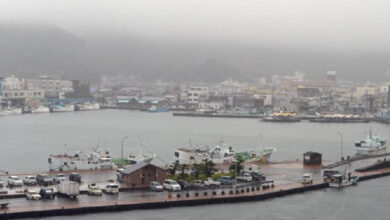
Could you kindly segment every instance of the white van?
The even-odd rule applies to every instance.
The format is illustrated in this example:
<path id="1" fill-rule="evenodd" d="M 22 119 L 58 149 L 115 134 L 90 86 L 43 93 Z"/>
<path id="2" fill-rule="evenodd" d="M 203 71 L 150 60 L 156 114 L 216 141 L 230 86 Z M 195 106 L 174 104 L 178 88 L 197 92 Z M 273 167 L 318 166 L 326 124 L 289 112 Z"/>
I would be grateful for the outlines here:
<path id="1" fill-rule="evenodd" d="M 111 194 L 115 194 L 115 195 L 119 193 L 119 186 L 116 184 L 108 184 L 108 186 L 107 184 L 103 190 L 106 193 Z"/>

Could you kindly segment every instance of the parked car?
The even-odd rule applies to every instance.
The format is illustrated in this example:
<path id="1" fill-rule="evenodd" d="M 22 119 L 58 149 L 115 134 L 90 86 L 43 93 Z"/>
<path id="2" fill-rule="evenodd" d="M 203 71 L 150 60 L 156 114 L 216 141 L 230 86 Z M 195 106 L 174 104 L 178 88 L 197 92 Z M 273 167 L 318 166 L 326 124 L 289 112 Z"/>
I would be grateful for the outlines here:
<path id="1" fill-rule="evenodd" d="M 212 178 L 208 177 L 210 178 L 206 178 L 206 180 L 204 182 L 205 186 L 217 187 L 221 185 L 221 183 L 217 181 L 214 181 Z"/>
<path id="2" fill-rule="evenodd" d="M 251 174 L 249 173 L 244 173 L 240 176 L 237 176 L 236 179 L 240 181 L 249 182 L 251 182 L 253 179 Z"/>
<path id="3" fill-rule="evenodd" d="M 169 191 L 180 191 L 181 189 L 180 185 L 175 181 L 171 179 L 166 179 L 163 184 L 164 189 L 165 189 Z"/>
<path id="4" fill-rule="evenodd" d="M 93 183 L 92 183 L 88 185 L 88 195 L 96 196 L 100 196 L 102 195 L 102 191 L 98 186 L 97 184 Z"/>
<path id="5" fill-rule="evenodd" d="M 149 186 L 151 191 L 163 191 L 163 187 L 160 183 L 156 181 L 152 181 Z"/>
<path id="6" fill-rule="evenodd" d="M 205 185 L 203 181 L 201 180 L 196 180 L 192 182 L 191 187 L 191 188 L 195 189 L 199 189 L 204 187 Z"/>
<path id="7" fill-rule="evenodd" d="M 54 182 L 58 184 L 61 182 L 65 181 L 66 180 L 66 176 L 64 174 L 60 173 L 59 174 L 58 173 L 54 179 Z"/>
<path id="8" fill-rule="evenodd" d="M 301 183 L 304 184 L 312 184 L 313 182 L 313 174 L 309 173 L 305 173 L 301 178 Z"/>
<path id="9" fill-rule="evenodd" d="M 17 186 L 21 186 L 23 185 L 23 181 L 17 176 L 9 176 L 8 180 L 7 181 L 8 186 L 11 187 Z"/>
<path id="10" fill-rule="evenodd" d="M 115 194 L 115 195 L 119 193 L 119 186 L 117 184 L 111 183 L 113 184 L 107 184 L 103 190 L 106 193 L 111 194 Z"/>
<path id="11" fill-rule="evenodd" d="M 37 191 L 29 189 L 26 194 L 26 199 L 29 200 L 41 200 L 41 196 Z"/>
<path id="12" fill-rule="evenodd" d="M 37 184 L 36 177 L 32 176 L 25 176 L 27 177 L 23 178 L 23 184 L 28 185 L 35 185 Z"/>
<path id="13" fill-rule="evenodd" d="M 191 186 L 187 181 L 183 180 L 179 180 L 177 181 L 180 186 L 182 190 L 186 190 L 191 188 Z"/>
<path id="14" fill-rule="evenodd" d="M 257 172 L 250 172 L 252 176 L 252 180 L 255 181 L 265 181 L 266 179 L 266 177 L 264 175 Z"/>
<path id="15" fill-rule="evenodd" d="M 77 173 L 73 173 L 69 174 L 69 180 L 72 181 L 76 182 L 81 183 L 81 175 Z"/>
<path id="16" fill-rule="evenodd" d="M 39 192 L 40 196 L 41 194 L 41 199 L 54 199 L 55 197 L 55 196 L 53 188 L 41 188 Z"/>
<path id="17" fill-rule="evenodd" d="M 228 176 L 222 176 L 222 177 L 217 180 L 217 181 L 221 183 L 221 185 L 232 185 L 234 183 L 234 179 L 233 181 L 232 177 Z"/>
<path id="18" fill-rule="evenodd" d="M 36 181 L 38 185 L 48 186 L 54 184 L 54 182 L 53 178 L 50 177 L 46 174 L 38 174 L 36 178 Z"/>

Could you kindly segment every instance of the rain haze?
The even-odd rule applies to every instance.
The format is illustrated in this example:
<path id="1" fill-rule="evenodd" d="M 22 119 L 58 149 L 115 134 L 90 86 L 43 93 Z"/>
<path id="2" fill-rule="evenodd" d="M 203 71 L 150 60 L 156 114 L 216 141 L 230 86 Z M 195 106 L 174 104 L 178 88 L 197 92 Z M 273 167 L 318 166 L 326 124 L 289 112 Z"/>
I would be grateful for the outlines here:
<path id="1" fill-rule="evenodd" d="M 390 0 L 361 0 L 0 0 L 0 219 L 38 218 L 43 219 L 124 219 L 193 220 L 324 219 L 328 220 L 351 219 L 389 219 L 390 129 Z"/>
<path id="2" fill-rule="evenodd" d="M 184 74 L 196 66 L 209 65 L 211 69 L 228 69 L 249 76 L 280 74 L 290 74 L 296 71 L 302 71 L 314 77 L 324 73 L 328 69 L 338 70 L 339 74 L 353 80 L 365 80 L 361 76 L 365 74 L 373 74 L 373 80 L 384 80 L 389 68 L 386 61 L 389 57 L 390 41 L 389 16 L 387 10 L 390 5 L 387 1 L 312 1 L 308 0 L 244 1 L 229 0 L 225 1 L 180 1 L 176 0 L 158 1 L 149 0 L 143 1 L 68 1 L 56 0 L 26 1 L 22 0 L 10 1 L 1 0 L 0 21 L 5 32 L 11 32 L 10 26 L 17 26 L 27 40 L 34 28 L 41 28 L 40 32 L 48 37 L 54 28 L 82 41 L 84 45 L 73 45 L 69 42 L 60 42 L 62 46 L 76 47 L 86 54 L 80 54 L 82 60 L 78 64 L 85 68 L 83 75 L 89 75 L 93 72 L 108 71 L 108 67 L 104 65 L 98 70 L 90 66 L 99 61 L 95 53 L 125 53 L 131 62 L 123 64 L 126 60 L 113 54 L 111 56 L 113 62 L 129 70 L 126 74 L 161 76 L 166 79 Z M 134 47 L 145 49 L 143 55 L 134 52 Z M 117 66 L 113 71 L 122 74 L 126 71 Z M 174 63 L 170 62 L 169 58 L 181 57 Z M 45 71 L 45 67 L 35 64 L 35 68 Z M 70 63 L 64 67 L 74 72 Z M 7 71 L 18 72 L 11 65 Z M 61 71 L 54 66 L 50 70 Z M 3 62 L 10 61 L 2 57 Z M 157 64 L 154 59 L 160 59 Z M 189 66 L 186 71 L 183 66 Z M 258 65 L 253 63 L 258 60 Z M 43 26 L 48 29 L 42 30 Z"/>

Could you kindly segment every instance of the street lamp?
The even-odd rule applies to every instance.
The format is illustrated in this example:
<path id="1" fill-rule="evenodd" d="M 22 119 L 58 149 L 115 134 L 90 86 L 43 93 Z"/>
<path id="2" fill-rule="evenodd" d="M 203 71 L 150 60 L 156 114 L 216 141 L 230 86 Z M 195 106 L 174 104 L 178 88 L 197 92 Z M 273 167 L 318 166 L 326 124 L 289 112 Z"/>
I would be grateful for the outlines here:
<path id="1" fill-rule="evenodd" d="M 121 141 L 121 164 L 123 161 L 123 150 L 124 140 L 128 138 L 128 136 L 126 136 L 122 138 Z"/>
<path id="2" fill-rule="evenodd" d="M 337 132 L 338 135 L 340 135 L 341 141 L 340 145 L 341 149 L 341 161 L 343 158 L 343 134 L 341 132 Z"/>

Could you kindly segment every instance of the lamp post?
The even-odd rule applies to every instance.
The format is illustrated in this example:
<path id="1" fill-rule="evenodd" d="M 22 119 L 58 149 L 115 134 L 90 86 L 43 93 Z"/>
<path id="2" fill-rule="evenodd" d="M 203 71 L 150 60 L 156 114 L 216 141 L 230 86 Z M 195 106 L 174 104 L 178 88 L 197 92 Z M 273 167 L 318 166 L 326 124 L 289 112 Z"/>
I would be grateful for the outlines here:
<path id="1" fill-rule="evenodd" d="M 123 161 L 123 150 L 124 140 L 128 138 L 128 136 L 126 136 L 122 138 L 121 141 L 121 164 Z"/>
<path id="2" fill-rule="evenodd" d="M 340 147 L 341 149 L 340 148 L 341 152 L 341 161 L 343 158 L 343 134 L 341 132 L 337 132 L 338 136 L 339 134 L 341 139 Z"/>

